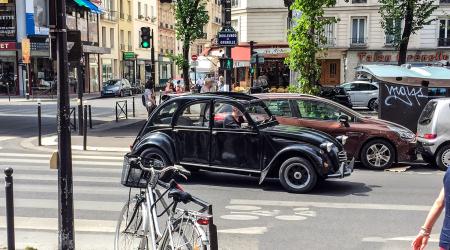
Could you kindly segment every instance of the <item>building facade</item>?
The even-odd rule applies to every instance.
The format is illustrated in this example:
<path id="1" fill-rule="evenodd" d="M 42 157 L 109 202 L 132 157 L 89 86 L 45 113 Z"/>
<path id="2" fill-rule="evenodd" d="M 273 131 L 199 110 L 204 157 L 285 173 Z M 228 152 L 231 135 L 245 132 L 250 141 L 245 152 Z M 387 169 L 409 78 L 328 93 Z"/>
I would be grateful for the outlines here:
<path id="1" fill-rule="evenodd" d="M 222 10 L 220 0 L 211 0 L 206 3 L 206 9 L 208 13 L 209 17 L 209 21 L 204 27 L 204 34 L 202 38 L 194 41 L 191 46 L 190 55 L 200 55 L 206 48 L 210 48 L 222 26 Z"/>
<path id="2" fill-rule="evenodd" d="M 136 1 L 124 0 L 118 0 L 119 14 L 119 18 L 118 27 L 119 31 L 116 38 L 119 44 L 120 71 L 120 75 L 124 78 L 129 80 L 132 84 L 136 82 L 136 55 L 134 51 L 134 38 L 133 34 L 134 30 L 133 19 L 133 5 Z"/>
<path id="3" fill-rule="evenodd" d="M 103 7 L 103 12 L 100 16 L 100 26 L 99 30 L 100 34 L 100 45 L 105 48 L 110 48 L 110 53 L 101 55 L 101 83 L 105 82 L 109 80 L 118 78 L 121 76 L 120 71 L 120 64 L 121 56 L 119 52 L 120 50 L 120 44 L 116 41 L 118 41 L 119 28 L 119 13 L 118 2 L 115 0 L 105 0 L 101 2 L 102 9 Z"/>
<path id="4" fill-rule="evenodd" d="M 325 45 L 328 49 L 323 55 L 320 55 L 322 68 L 322 72 L 320 82 L 325 85 L 335 85 L 344 82 L 350 81 L 356 78 L 355 69 L 358 65 L 365 64 L 397 64 L 398 51 L 395 50 L 392 45 L 393 36 L 385 33 L 380 23 L 381 19 L 379 12 L 380 5 L 377 0 L 353 0 L 346 2 L 343 0 L 338 0 L 335 7 L 326 9 L 326 16 L 340 19 L 336 24 L 330 25 L 325 29 L 325 34 L 327 42 Z M 439 0 L 434 3 L 440 7 L 434 12 L 431 18 L 437 18 L 431 24 L 426 26 L 411 37 L 409 44 L 407 58 L 407 63 L 415 65 L 425 65 L 434 64 L 441 61 L 448 61 L 450 54 L 450 45 L 449 41 L 450 31 L 450 6 L 446 0 Z M 402 28 L 404 24 L 400 19 L 393 24 Z"/>
<path id="5" fill-rule="evenodd" d="M 174 77 L 175 73 L 175 66 L 170 56 L 176 54 L 176 45 L 177 43 L 175 31 L 175 20 L 174 7 L 170 4 L 162 4 L 158 0 L 158 18 L 159 26 L 156 38 L 160 38 L 154 41 L 159 44 L 157 45 L 158 51 L 156 51 L 158 56 L 158 62 L 159 82 L 157 82 L 157 86 L 164 86 L 169 79 Z"/>

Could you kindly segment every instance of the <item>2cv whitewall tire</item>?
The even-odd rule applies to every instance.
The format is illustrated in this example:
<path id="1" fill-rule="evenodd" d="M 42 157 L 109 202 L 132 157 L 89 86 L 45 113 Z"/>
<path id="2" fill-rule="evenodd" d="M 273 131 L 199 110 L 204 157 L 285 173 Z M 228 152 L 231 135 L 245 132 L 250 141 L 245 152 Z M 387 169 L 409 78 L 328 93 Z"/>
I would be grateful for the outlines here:
<path id="1" fill-rule="evenodd" d="M 284 161 L 279 170 L 279 177 L 281 185 L 289 192 L 296 193 L 306 193 L 313 189 L 316 185 L 318 180 L 318 176 L 312 164 L 307 160 L 303 158 L 299 157 L 293 157 Z"/>

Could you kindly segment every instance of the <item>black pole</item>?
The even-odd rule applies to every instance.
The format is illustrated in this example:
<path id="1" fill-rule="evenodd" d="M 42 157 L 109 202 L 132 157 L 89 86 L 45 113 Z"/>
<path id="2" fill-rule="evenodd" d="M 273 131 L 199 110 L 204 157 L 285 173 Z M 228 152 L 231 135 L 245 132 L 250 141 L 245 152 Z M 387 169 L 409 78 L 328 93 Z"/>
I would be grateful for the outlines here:
<path id="1" fill-rule="evenodd" d="M 254 78 L 254 74 L 252 72 L 253 65 L 254 64 L 250 63 L 250 87 L 253 87 Z M 254 41 L 250 41 L 250 58 L 252 59 L 254 51 Z"/>
<path id="2" fill-rule="evenodd" d="M 82 71 L 83 71 L 83 65 L 80 63 L 78 63 L 77 76 L 77 89 L 78 101 L 77 99 L 78 105 L 78 127 L 80 128 L 78 132 L 79 135 L 83 135 L 82 127 L 83 125 L 83 102 L 84 82 L 84 75 Z"/>
<path id="3" fill-rule="evenodd" d="M 132 97 L 132 112 L 134 118 L 135 116 L 135 97 Z"/>
<path id="4" fill-rule="evenodd" d="M 6 83 L 7 87 L 7 91 L 8 97 L 9 103 L 10 101 L 10 96 L 9 83 Z"/>
<path id="5" fill-rule="evenodd" d="M 125 116 L 127 120 L 128 118 L 128 113 L 127 100 L 125 100 Z"/>
<path id="6" fill-rule="evenodd" d="M 208 208 L 208 214 L 211 215 L 208 226 L 209 226 L 210 242 L 210 249 L 213 250 L 218 250 L 218 242 L 217 227 L 214 223 L 213 218 L 213 214 L 212 205 L 209 205 Z"/>
<path id="7" fill-rule="evenodd" d="M 77 124 L 76 126 L 77 121 L 76 116 L 76 109 L 77 108 L 73 107 L 73 130 L 76 131 L 77 129 Z"/>
<path id="8" fill-rule="evenodd" d="M 42 146 L 42 141 L 41 139 L 42 135 L 41 124 L 42 126 L 41 121 L 41 103 L 38 103 L 38 146 Z"/>
<path id="9" fill-rule="evenodd" d="M 12 168 L 8 168 L 4 170 L 5 176 L 5 187 L 6 209 L 6 213 L 7 235 L 7 239 L 8 249 L 10 249 L 14 250 L 15 248 L 14 222 L 14 213 L 13 192 L 13 180 L 12 173 L 13 175 L 13 170 Z"/>
<path id="10" fill-rule="evenodd" d="M 89 122 L 89 128 L 91 129 L 93 128 L 92 121 L 92 114 L 91 105 L 88 105 Z"/>
<path id="11" fill-rule="evenodd" d="M 256 79 L 258 79 L 259 75 L 259 55 L 257 54 L 256 54 L 255 58 L 256 56 L 255 69 Z"/>
<path id="12" fill-rule="evenodd" d="M 30 96 L 30 79 L 31 81 L 30 76 L 29 65 L 28 63 L 24 64 L 26 65 L 27 79 L 27 83 L 25 87 L 26 87 L 26 99 L 29 100 Z"/>
<path id="13" fill-rule="evenodd" d="M 116 121 L 117 123 L 118 121 L 118 102 L 116 101 L 115 109 Z"/>
<path id="14" fill-rule="evenodd" d="M 153 81 L 153 88 L 152 92 L 154 93 L 157 82 L 155 78 L 156 77 L 155 68 L 155 56 L 154 37 L 154 32 L 152 28 L 151 30 L 151 77 Z M 159 78 L 158 80 L 158 86 L 159 84 Z"/>
<path id="15" fill-rule="evenodd" d="M 88 119 L 87 121 L 88 106 L 86 105 L 84 105 L 84 110 L 83 115 L 84 113 L 83 126 L 83 150 L 87 150 L 87 127 Z"/>
<path id="16" fill-rule="evenodd" d="M 224 5 L 222 9 L 224 18 L 223 26 L 227 27 L 231 27 L 231 0 L 225 0 L 223 1 Z M 234 69 L 226 69 L 224 73 L 225 79 L 225 85 L 228 86 L 228 90 L 231 91 L 232 81 L 232 70 Z M 225 50 L 225 57 L 228 58 L 232 58 L 231 55 L 231 47 L 226 47 Z"/>
<path id="17" fill-rule="evenodd" d="M 73 199 L 73 183 L 72 164 L 71 137 L 69 111 L 70 107 L 69 96 L 69 91 L 67 81 L 68 64 L 67 45 L 66 5 L 66 0 L 51 0 L 49 4 L 50 8 L 50 24 L 53 32 L 56 36 L 57 67 L 58 101 L 57 125 L 58 137 L 58 192 L 59 196 L 58 219 L 58 241 L 60 250 L 75 250 L 74 214 Z"/>

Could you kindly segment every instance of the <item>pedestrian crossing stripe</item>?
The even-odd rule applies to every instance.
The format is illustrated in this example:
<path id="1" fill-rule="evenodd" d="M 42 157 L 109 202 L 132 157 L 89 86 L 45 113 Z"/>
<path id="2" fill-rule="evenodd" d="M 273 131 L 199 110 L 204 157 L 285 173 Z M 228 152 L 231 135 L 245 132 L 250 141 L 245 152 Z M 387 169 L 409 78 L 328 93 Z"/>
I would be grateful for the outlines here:
<path id="1" fill-rule="evenodd" d="M 113 156 L 93 155 L 81 155 L 75 154 L 71 156 L 74 159 L 86 159 L 105 160 L 117 160 L 121 161 L 123 160 L 123 156 Z M 49 159 L 52 155 L 42 154 L 37 154 L 31 153 L 33 154 L 27 153 L 4 153 L 0 152 L 0 157 L 20 157 L 20 158 L 24 157 L 41 158 L 45 158 Z M 1 142 L 1 137 L 0 140 Z"/>
<path id="2" fill-rule="evenodd" d="M 110 212 L 120 212 L 124 204 L 124 201 L 119 202 L 101 201 L 95 201 L 75 200 L 74 198 L 74 209 L 77 210 L 101 211 Z M 16 209 L 19 208 L 45 209 L 58 209 L 58 204 L 55 199 L 32 199 L 14 198 L 14 205 Z M 4 208 L 7 206 L 1 202 L 0 207 Z M 125 192 L 122 193 L 124 196 Z"/>

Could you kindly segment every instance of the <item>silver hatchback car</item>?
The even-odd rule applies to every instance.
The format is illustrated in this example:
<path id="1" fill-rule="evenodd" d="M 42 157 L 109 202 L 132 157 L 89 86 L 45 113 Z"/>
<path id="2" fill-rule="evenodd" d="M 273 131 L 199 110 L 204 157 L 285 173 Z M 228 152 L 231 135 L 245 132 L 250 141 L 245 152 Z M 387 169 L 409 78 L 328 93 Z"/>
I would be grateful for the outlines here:
<path id="1" fill-rule="evenodd" d="M 450 165 L 450 98 L 443 98 L 429 101 L 422 112 L 418 122 L 417 132 L 418 146 L 418 151 L 422 156 L 425 161 L 437 167 L 442 170 L 446 170 Z"/>
<path id="2" fill-rule="evenodd" d="M 362 81 L 355 81 L 353 82 L 345 83 L 340 86 L 344 88 L 351 98 L 351 101 L 354 107 L 366 107 L 372 110 L 376 110 L 376 101 L 378 98 L 379 92 L 379 88 L 378 83 L 374 82 Z"/>

